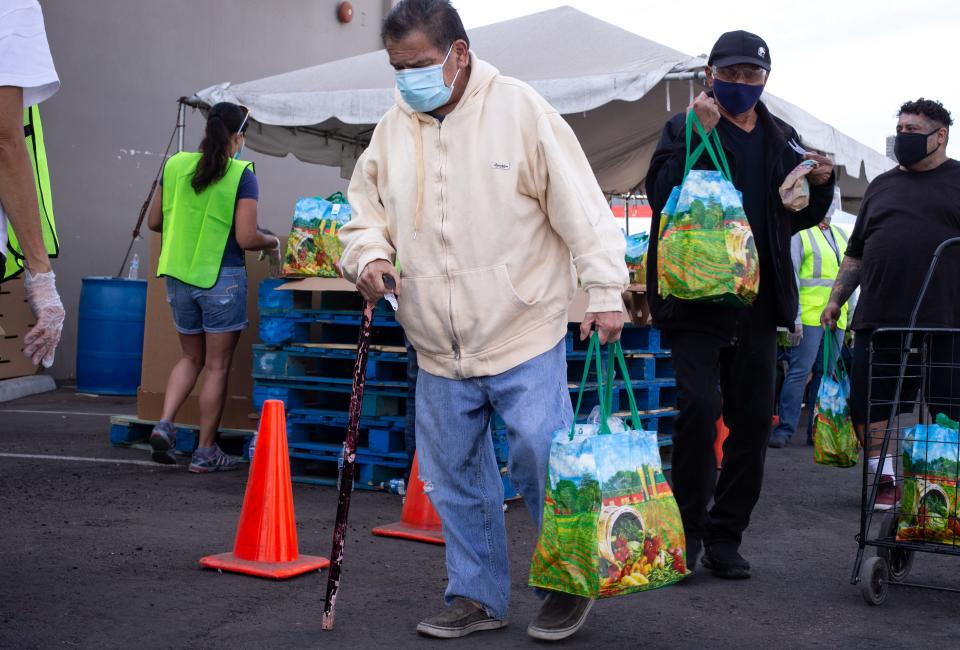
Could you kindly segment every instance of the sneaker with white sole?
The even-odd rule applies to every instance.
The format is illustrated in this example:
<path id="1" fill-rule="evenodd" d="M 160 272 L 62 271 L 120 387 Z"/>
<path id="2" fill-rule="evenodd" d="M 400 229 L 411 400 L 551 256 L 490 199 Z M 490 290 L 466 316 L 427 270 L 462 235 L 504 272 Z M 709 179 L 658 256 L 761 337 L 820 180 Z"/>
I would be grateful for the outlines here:
<path id="1" fill-rule="evenodd" d="M 188 470 L 193 473 L 209 473 L 223 471 L 229 471 L 238 469 L 240 463 L 240 459 L 236 457 L 227 455 L 215 444 L 210 451 L 198 449 L 194 452 Z"/>
<path id="2" fill-rule="evenodd" d="M 540 610 L 534 620 L 528 627 L 528 635 L 533 638 L 545 641 L 559 641 L 572 635 L 582 627 L 595 601 L 585 597 L 551 591 L 544 600 Z"/>
<path id="3" fill-rule="evenodd" d="M 176 439 L 176 431 L 174 425 L 170 422 L 160 420 L 154 427 L 151 432 L 149 439 L 149 443 L 152 449 L 151 458 L 153 461 L 161 464 L 176 464 L 176 460 L 174 454 L 174 450 Z"/>
<path id="4" fill-rule="evenodd" d="M 439 638 L 459 638 L 480 631 L 500 629 L 507 625 L 507 621 L 490 616 L 482 606 L 468 599 L 458 597 L 440 613 L 420 622 L 417 627 L 417 632 L 424 636 Z"/>

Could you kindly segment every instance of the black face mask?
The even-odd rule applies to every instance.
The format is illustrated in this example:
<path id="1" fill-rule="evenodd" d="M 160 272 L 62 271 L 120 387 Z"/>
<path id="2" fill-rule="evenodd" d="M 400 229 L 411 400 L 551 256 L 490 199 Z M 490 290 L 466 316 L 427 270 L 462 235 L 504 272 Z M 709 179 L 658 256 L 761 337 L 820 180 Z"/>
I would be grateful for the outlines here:
<path id="1" fill-rule="evenodd" d="M 894 152 L 897 159 L 900 164 L 906 167 L 911 166 L 923 160 L 937 151 L 941 145 L 939 143 L 934 151 L 927 153 L 927 139 L 940 129 L 936 129 L 926 134 L 918 133 L 898 133 L 895 138 Z"/>

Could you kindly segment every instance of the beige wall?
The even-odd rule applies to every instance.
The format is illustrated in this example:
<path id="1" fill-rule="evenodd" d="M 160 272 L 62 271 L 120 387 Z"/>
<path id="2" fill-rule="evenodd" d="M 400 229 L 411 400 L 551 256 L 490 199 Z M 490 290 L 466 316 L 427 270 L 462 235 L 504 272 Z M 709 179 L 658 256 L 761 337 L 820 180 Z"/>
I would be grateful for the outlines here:
<path id="1" fill-rule="evenodd" d="M 379 25 L 389 0 L 353 0 L 355 18 L 347 25 L 336 20 L 337 0 L 41 0 L 51 49 L 62 83 L 60 92 L 42 106 L 55 210 L 63 250 L 55 268 L 68 316 L 53 374 L 60 379 L 75 376 L 77 317 L 82 276 L 116 275 L 138 214 L 175 123 L 178 98 L 217 83 L 246 81 L 380 48 Z M 260 224 L 277 231 L 289 230 L 295 200 L 300 196 L 326 194 L 345 187 L 336 170 L 249 152 L 245 157 L 255 162 L 261 187 Z M 203 117 L 188 109 L 185 148 L 196 149 L 202 132 Z M 144 239 L 133 248 L 141 256 L 141 278 L 149 249 Z"/>

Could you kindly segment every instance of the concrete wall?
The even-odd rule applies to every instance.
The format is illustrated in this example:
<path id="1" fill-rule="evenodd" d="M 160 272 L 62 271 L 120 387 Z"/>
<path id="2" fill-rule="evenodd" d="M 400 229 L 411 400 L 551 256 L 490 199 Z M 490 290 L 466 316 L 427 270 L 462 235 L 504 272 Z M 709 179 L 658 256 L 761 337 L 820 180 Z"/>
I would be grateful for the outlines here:
<path id="1" fill-rule="evenodd" d="M 177 98 L 217 83 L 247 81 L 381 48 L 378 28 L 390 0 L 353 0 L 355 18 L 346 25 L 336 19 L 337 0 L 41 0 L 51 49 L 62 83 L 61 91 L 42 106 L 56 217 L 62 245 L 61 257 L 54 264 L 68 317 L 53 373 L 58 378 L 74 377 L 79 295 L 83 276 L 117 274 L 138 214 L 176 121 Z M 289 229 L 295 200 L 301 196 L 326 194 L 346 187 L 337 170 L 251 153 L 244 157 L 255 162 L 261 187 L 260 224 L 279 232 Z M 202 134 L 203 115 L 188 109 L 185 149 L 196 150 Z M 134 246 L 146 267 L 147 247 L 145 239 Z"/>

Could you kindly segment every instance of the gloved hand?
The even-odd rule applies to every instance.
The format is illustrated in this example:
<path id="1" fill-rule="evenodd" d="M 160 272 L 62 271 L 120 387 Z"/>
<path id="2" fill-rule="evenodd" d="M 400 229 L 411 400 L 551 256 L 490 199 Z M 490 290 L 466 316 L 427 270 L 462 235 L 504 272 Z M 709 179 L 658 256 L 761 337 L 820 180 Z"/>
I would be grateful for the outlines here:
<path id="1" fill-rule="evenodd" d="M 788 340 L 791 347 L 796 347 L 800 345 L 802 341 L 803 337 L 803 329 L 801 325 L 795 325 L 795 331 L 791 333 L 788 333 Z"/>
<path id="2" fill-rule="evenodd" d="M 283 261 L 281 256 L 279 239 L 273 235 L 276 244 L 273 248 L 260 251 L 259 260 L 267 259 L 269 264 L 269 276 L 272 278 L 280 277 L 282 270 L 282 265 Z"/>
<path id="3" fill-rule="evenodd" d="M 53 364 L 56 348 L 59 343 L 65 316 L 65 311 L 55 285 L 55 273 L 52 271 L 35 275 L 26 269 L 24 280 L 27 301 L 36 319 L 36 324 L 24 337 L 24 354 L 31 359 L 34 364 L 42 363 L 45 368 L 50 368 Z"/>

